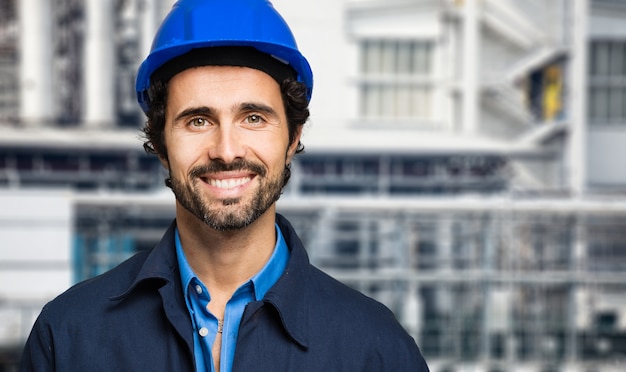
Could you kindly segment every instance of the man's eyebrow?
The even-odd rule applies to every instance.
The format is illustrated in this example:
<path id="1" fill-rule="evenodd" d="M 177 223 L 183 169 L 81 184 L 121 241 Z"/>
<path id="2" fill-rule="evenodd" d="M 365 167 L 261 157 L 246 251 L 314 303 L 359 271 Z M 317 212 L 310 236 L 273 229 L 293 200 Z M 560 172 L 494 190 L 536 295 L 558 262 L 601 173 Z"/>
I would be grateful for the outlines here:
<path id="1" fill-rule="evenodd" d="M 177 121 L 182 119 L 185 118 L 193 116 L 210 116 L 214 114 L 214 110 L 208 107 L 204 106 L 200 107 L 194 107 L 188 108 L 179 113 L 174 119 L 174 121 Z"/>
<path id="2" fill-rule="evenodd" d="M 273 108 L 271 106 L 259 103 L 250 102 L 246 102 L 237 106 L 236 109 L 237 111 L 246 112 L 252 112 L 254 111 L 274 116 L 278 116 L 277 111 Z"/>

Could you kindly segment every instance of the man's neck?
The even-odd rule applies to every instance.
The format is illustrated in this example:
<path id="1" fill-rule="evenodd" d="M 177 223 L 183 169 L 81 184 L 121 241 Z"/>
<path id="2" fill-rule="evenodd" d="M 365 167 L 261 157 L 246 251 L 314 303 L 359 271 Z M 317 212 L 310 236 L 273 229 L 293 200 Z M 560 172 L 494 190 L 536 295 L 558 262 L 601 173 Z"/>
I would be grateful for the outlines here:
<path id="1" fill-rule="evenodd" d="M 255 274 L 262 269 L 272 255 L 276 242 L 275 217 L 275 207 L 273 206 L 249 226 L 235 231 L 218 231 L 208 226 L 177 203 L 176 210 L 177 225 L 179 232 L 182 246 L 187 260 L 197 276 L 207 287 L 213 300 L 222 297 L 227 301 L 234 292 L 238 288 Z"/>

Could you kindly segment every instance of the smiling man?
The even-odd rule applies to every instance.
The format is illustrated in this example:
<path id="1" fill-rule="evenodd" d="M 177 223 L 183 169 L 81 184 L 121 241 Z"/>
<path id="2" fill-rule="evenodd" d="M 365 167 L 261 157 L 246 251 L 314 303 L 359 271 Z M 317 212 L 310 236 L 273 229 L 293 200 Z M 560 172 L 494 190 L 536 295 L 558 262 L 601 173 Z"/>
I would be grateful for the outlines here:
<path id="1" fill-rule="evenodd" d="M 274 214 L 273 206 L 282 191 L 285 170 L 296 150 L 301 126 L 297 127 L 296 137 L 290 145 L 287 120 L 278 83 L 262 71 L 246 67 L 220 66 L 205 66 L 192 68 L 179 73 L 170 80 L 164 134 L 164 141 L 168 152 L 160 157 L 170 173 L 170 185 L 176 196 L 179 208 L 178 215 L 192 214 L 195 220 L 199 219 L 216 231 L 238 230 L 246 228 L 265 214 L 273 226 Z M 229 51 L 218 48 L 216 53 Z"/>
<path id="2" fill-rule="evenodd" d="M 149 119 L 144 129 L 146 150 L 157 155 L 169 174 L 166 183 L 176 197 L 176 218 L 154 250 L 141 252 L 104 275 L 76 285 L 44 307 L 31 333 L 23 355 L 21 371 L 429 371 L 417 346 L 386 307 L 324 274 L 309 263 L 305 249 L 288 221 L 276 212 L 276 203 L 289 179 L 291 159 L 304 148 L 300 143 L 302 128 L 308 118 L 313 79 L 309 64 L 299 51 L 288 26 L 267 0 L 178 0 L 157 34 L 150 54 L 139 68 L 137 83 L 138 102 Z"/>

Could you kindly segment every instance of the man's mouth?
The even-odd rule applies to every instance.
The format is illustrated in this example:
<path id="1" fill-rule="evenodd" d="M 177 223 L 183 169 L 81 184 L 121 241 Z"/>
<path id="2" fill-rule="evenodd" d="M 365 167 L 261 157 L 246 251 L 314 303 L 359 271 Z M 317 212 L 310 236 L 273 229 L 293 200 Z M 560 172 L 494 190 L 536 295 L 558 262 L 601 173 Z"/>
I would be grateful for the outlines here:
<path id="1" fill-rule="evenodd" d="M 232 189 L 243 185 L 251 181 L 251 177 L 243 177 L 239 178 L 219 179 L 205 178 L 204 180 L 207 184 L 220 189 Z"/>

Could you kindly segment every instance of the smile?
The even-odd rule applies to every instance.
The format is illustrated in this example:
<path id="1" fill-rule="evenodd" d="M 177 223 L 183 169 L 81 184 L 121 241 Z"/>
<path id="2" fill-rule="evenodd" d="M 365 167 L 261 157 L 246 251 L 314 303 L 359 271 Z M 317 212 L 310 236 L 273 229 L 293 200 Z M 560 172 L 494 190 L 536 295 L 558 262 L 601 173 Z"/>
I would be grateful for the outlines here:
<path id="1" fill-rule="evenodd" d="M 251 178 L 249 177 L 244 177 L 240 178 L 220 179 L 207 179 L 206 182 L 210 185 L 217 188 L 222 189 L 232 189 L 240 186 L 250 182 Z"/>

